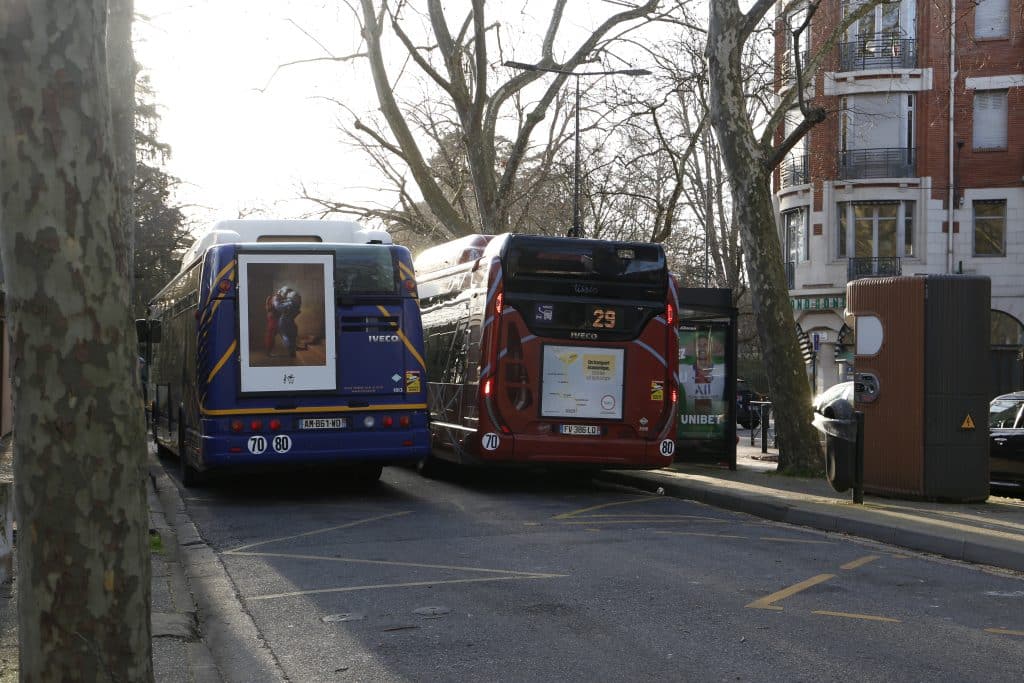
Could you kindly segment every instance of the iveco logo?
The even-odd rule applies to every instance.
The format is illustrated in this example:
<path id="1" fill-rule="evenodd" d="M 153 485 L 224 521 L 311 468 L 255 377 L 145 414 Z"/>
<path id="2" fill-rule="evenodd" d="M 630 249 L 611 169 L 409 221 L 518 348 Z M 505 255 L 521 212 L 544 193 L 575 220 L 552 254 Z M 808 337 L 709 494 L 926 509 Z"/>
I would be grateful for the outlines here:
<path id="1" fill-rule="evenodd" d="M 368 340 L 373 343 L 385 343 L 398 342 L 400 338 L 396 335 L 369 335 Z"/>
<path id="2" fill-rule="evenodd" d="M 595 333 L 574 331 L 570 333 L 569 337 L 573 339 L 592 340 L 597 340 L 599 336 Z"/>
<path id="3" fill-rule="evenodd" d="M 576 294 L 591 295 L 599 293 L 598 287 L 591 285 L 575 283 L 573 286 L 573 290 Z"/>

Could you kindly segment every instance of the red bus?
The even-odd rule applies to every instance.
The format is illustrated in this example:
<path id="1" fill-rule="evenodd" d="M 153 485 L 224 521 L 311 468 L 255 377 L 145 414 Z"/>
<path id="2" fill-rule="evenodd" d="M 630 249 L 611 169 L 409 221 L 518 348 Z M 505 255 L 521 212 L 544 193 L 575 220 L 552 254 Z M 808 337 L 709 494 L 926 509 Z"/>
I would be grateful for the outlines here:
<path id="1" fill-rule="evenodd" d="M 472 235 L 425 250 L 414 260 L 425 340 L 432 457 L 462 464 L 508 464 L 657 469 L 672 463 L 678 395 L 677 376 L 676 294 L 661 245 L 511 234 Z"/>

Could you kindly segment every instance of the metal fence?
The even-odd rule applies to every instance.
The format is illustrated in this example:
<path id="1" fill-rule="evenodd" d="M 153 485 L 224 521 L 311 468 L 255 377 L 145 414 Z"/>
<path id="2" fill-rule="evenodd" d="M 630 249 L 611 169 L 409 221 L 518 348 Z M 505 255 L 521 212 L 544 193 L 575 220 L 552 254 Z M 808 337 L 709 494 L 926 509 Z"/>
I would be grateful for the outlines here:
<path id="1" fill-rule="evenodd" d="M 840 44 L 840 71 L 850 71 L 876 69 L 890 69 L 913 68 L 917 67 L 917 39 L 900 38 L 896 36 L 883 34 L 875 34 L 868 36 L 863 36 L 852 42 Z"/>
<path id="2" fill-rule="evenodd" d="M 908 177 L 916 176 L 916 148 L 874 148 L 839 151 L 838 179 L 854 179 Z"/>

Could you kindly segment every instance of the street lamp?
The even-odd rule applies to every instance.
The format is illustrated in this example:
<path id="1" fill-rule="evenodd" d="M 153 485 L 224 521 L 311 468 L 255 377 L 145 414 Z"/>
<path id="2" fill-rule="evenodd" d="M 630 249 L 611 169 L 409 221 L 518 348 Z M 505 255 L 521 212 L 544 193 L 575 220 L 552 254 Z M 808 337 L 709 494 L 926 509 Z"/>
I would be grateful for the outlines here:
<path id="1" fill-rule="evenodd" d="M 583 232 L 580 220 L 579 196 L 580 138 L 580 76 L 594 76 L 617 75 L 640 76 L 648 75 L 652 73 L 645 69 L 626 69 L 579 72 L 563 69 L 543 67 L 537 65 L 514 61 L 505 61 L 504 66 L 530 71 L 557 73 L 575 77 L 575 128 L 573 214 L 573 224 L 566 236 L 573 237 L 583 237 Z"/>

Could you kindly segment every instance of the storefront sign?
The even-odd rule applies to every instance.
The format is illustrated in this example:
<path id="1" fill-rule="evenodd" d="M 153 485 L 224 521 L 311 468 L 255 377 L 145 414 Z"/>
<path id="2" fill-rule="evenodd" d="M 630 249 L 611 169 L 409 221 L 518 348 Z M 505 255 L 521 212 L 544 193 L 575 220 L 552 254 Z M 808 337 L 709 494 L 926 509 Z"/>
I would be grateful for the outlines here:
<path id="1" fill-rule="evenodd" d="M 845 293 L 841 295 L 791 298 L 793 309 L 797 311 L 812 310 L 843 310 L 846 306 Z"/>

